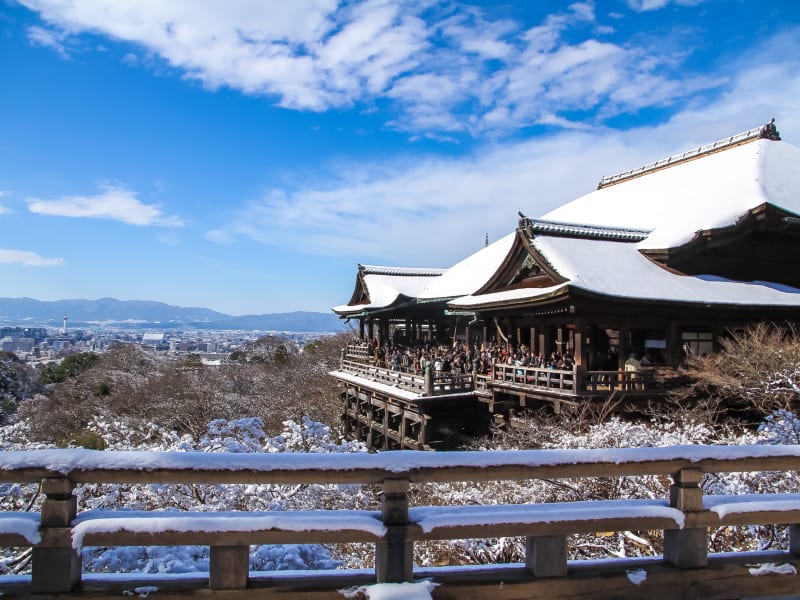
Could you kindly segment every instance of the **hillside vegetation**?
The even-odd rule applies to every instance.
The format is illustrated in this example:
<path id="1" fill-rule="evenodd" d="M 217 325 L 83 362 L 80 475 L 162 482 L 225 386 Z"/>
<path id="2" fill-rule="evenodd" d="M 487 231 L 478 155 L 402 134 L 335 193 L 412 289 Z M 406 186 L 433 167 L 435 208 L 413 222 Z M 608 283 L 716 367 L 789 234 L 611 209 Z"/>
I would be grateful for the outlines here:
<path id="1" fill-rule="evenodd" d="M 188 355 L 177 360 L 170 359 L 135 346 L 120 346 L 100 355 L 78 354 L 65 358 L 60 365 L 43 369 L 39 375 L 40 393 L 19 406 L 19 418 L 29 424 L 31 435 L 36 441 L 61 445 L 76 443 L 103 446 L 99 440 L 92 441 L 86 435 L 89 424 L 97 417 L 140 423 L 152 422 L 181 434 L 202 435 L 211 420 L 256 417 L 262 419 L 268 432 L 279 431 L 284 420 L 308 417 L 331 424 L 337 423 L 339 409 L 336 397 L 336 383 L 326 374 L 338 364 L 339 350 L 344 343 L 343 336 L 332 336 L 306 346 L 303 353 L 298 353 L 288 341 L 268 336 L 233 354 L 229 361 L 218 367 L 204 366 L 197 355 Z"/>

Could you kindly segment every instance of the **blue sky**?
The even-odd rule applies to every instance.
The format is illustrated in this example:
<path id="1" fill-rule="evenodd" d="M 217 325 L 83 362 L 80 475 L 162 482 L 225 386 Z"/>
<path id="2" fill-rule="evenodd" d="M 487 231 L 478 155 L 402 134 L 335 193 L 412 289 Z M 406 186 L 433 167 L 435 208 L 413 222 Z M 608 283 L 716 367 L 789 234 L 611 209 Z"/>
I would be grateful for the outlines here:
<path id="1" fill-rule="evenodd" d="M 518 209 L 534 218 L 593 189 L 602 177 L 760 125 L 774 117 L 785 141 L 800 146 L 800 1 L 618 0 L 587 2 L 468 0 L 459 2 L 407 1 L 265 0 L 0 0 L 0 297 L 142 299 L 242 314 L 328 309 L 349 300 L 358 263 L 447 267 L 515 228 Z"/>

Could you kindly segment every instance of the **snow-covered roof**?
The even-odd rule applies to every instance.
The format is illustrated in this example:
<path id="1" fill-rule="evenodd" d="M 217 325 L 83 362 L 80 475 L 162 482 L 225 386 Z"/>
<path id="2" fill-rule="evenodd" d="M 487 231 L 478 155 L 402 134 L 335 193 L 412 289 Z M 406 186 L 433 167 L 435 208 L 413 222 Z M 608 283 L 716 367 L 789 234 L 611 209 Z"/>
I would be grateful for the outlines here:
<path id="1" fill-rule="evenodd" d="M 332 310 L 338 314 L 347 315 L 357 314 L 365 310 L 383 308 L 390 306 L 401 296 L 416 298 L 431 280 L 440 277 L 445 270 L 439 269 L 376 266 L 370 265 L 359 265 L 359 278 L 365 289 L 369 302 L 336 306 Z"/>
<path id="2" fill-rule="evenodd" d="M 482 287 L 487 280 L 494 274 L 506 258 L 513 244 L 517 232 L 512 232 L 461 261 L 446 271 L 442 276 L 435 279 L 429 280 L 419 296 L 421 300 L 427 300 L 443 298 L 452 298 L 473 293 Z"/>
<path id="3" fill-rule="evenodd" d="M 704 154 L 668 167 L 645 171 L 639 176 L 629 177 L 585 195 L 544 215 L 544 220 L 652 230 L 651 234 L 639 244 L 639 249 L 659 249 L 676 247 L 690 241 L 696 232 L 732 225 L 747 212 L 767 202 L 791 212 L 800 214 L 800 149 L 780 141 L 754 139 L 743 144 Z"/>
<path id="4" fill-rule="evenodd" d="M 525 288 L 459 298 L 451 302 L 451 306 L 469 308 L 498 303 L 510 303 L 533 300 L 550 296 L 569 287 L 597 294 L 631 299 L 710 304 L 771 306 L 800 306 L 800 290 L 763 282 L 738 282 L 716 277 L 682 275 L 670 271 L 655 263 L 639 252 L 636 244 L 629 242 L 538 235 L 531 240 L 532 245 L 567 282 L 545 288 Z"/>
<path id="5" fill-rule="evenodd" d="M 360 265 L 359 269 L 361 280 L 366 287 L 370 302 L 366 303 L 344 305 L 333 307 L 334 312 L 344 315 L 354 315 L 370 309 L 384 308 L 392 305 L 401 295 L 422 302 L 440 299 L 448 299 L 473 293 L 479 289 L 491 277 L 504 261 L 512 247 L 517 232 L 513 232 L 485 247 L 448 269 L 415 268 Z"/>

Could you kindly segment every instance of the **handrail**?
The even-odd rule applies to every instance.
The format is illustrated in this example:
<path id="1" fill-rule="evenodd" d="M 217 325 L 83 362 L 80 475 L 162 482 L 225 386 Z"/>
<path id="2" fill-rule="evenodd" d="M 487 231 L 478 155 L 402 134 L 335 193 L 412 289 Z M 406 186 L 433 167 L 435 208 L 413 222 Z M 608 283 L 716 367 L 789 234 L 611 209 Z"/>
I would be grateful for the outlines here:
<path id="1" fill-rule="evenodd" d="M 490 373 L 492 382 L 527 385 L 542 389 L 557 390 L 564 390 L 574 392 L 580 391 L 576 388 L 577 380 L 574 369 L 557 369 L 501 364 L 495 364 Z"/>
<path id="2" fill-rule="evenodd" d="M 0 453 L 0 482 L 41 482 L 46 499 L 41 508 L 41 538 L 29 535 L 29 519 L 2 518 L 20 513 L 0 513 L 0 542 L 34 546 L 32 588 L 35 593 L 64 593 L 76 588 L 80 579 L 78 550 L 81 542 L 106 545 L 151 545 L 204 544 L 212 546 L 210 585 L 213 589 L 247 589 L 247 545 L 286 542 L 373 542 L 377 545 L 375 581 L 402 581 L 414 578 L 410 549 L 417 540 L 518 535 L 528 536 L 527 578 L 519 585 L 540 585 L 543 578 L 567 575 L 566 548 L 568 534 L 584 532 L 664 529 L 664 566 L 700 569 L 708 564 L 707 527 L 737 524 L 791 524 L 791 551 L 800 555 L 800 494 L 766 494 L 746 496 L 703 496 L 700 482 L 704 473 L 780 470 L 800 470 L 800 446 L 680 446 L 653 448 L 479 452 L 436 452 L 393 451 L 374 454 L 247 454 L 64 450 L 9 451 Z M 301 483 L 361 483 L 382 485 L 382 512 L 321 510 L 281 513 L 239 513 L 247 525 L 232 527 L 230 514 L 182 513 L 181 522 L 203 525 L 175 529 L 163 521 L 163 511 L 78 513 L 73 490 L 77 483 L 118 483 L 267 483 L 295 485 Z M 609 477 L 656 474 L 673 477 L 668 498 L 471 507 L 409 507 L 409 484 L 544 478 Z M 124 525 L 138 519 L 140 528 Z"/>
<path id="3" fill-rule="evenodd" d="M 415 541 L 515 535 L 528 537 L 528 585 L 540 585 L 543 578 L 567 576 L 566 545 L 570 533 L 664 529 L 664 564 L 676 568 L 700 568 L 708 565 L 707 528 L 726 525 L 790 523 L 791 551 L 800 555 L 800 494 L 768 494 L 745 496 L 704 496 L 699 484 L 704 473 L 777 470 L 800 470 L 800 446 L 677 446 L 673 447 L 479 452 L 429 452 L 395 451 L 372 454 L 249 454 L 68 450 L 9 451 L 0 453 L 0 482 L 40 482 L 46 498 L 41 508 L 41 537 L 30 536 L 30 519 L 14 519 L 19 513 L 0 513 L 0 542 L 34 546 L 31 588 L 35 593 L 66 593 L 77 588 L 80 577 L 79 545 L 163 545 L 204 544 L 212 547 L 210 588 L 246 590 L 252 583 L 247 572 L 248 545 L 272 543 L 374 542 L 377 581 L 408 581 L 414 578 L 410 549 Z M 73 491 L 76 483 L 268 483 L 294 485 L 302 483 L 360 483 L 382 485 L 382 511 L 322 510 L 261 513 L 180 513 L 179 528 L 160 511 L 78 511 Z M 669 498 L 488 506 L 409 507 L 409 484 L 544 478 L 607 477 L 655 474 L 672 476 Z"/>

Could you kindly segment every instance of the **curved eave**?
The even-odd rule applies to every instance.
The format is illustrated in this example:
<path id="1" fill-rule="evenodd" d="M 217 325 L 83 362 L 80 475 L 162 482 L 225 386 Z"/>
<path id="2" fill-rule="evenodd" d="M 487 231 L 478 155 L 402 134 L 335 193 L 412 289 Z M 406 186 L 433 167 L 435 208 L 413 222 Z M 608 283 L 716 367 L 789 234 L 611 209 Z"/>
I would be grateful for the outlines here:
<path id="1" fill-rule="evenodd" d="M 746 211 L 732 224 L 709 229 L 699 230 L 687 242 L 666 248 L 639 248 L 644 255 L 660 262 L 667 262 L 677 255 L 686 255 L 700 251 L 709 240 L 722 240 L 734 238 L 745 234 L 758 228 L 761 222 L 769 220 L 779 220 L 783 223 L 780 229 L 791 229 L 796 236 L 800 231 L 800 215 L 768 202 L 766 202 Z"/>
<path id="2" fill-rule="evenodd" d="M 451 309 L 469 311 L 475 311 L 524 306 L 545 301 L 559 300 L 569 296 L 571 286 L 567 284 L 560 284 L 560 285 L 546 292 L 534 295 L 506 298 L 501 297 L 495 299 L 487 298 L 485 302 L 478 302 L 465 304 L 459 303 L 457 299 L 447 304 Z M 498 292 L 492 295 L 500 296 L 506 292 Z M 533 291 L 529 287 L 527 291 Z"/>
<path id="3" fill-rule="evenodd" d="M 681 307 L 685 309 L 715 309 L 745 312 L 762 312 L 766 309 L 777 311 L 796 312 L 800 309 L 800 297 L 796 305 L 769 303 L 739 303 L 708 300 L 703 301 L 695 300 L 665 299 L 619 296 L 592 291 L 576 286 L 571 286 L 571 296 L 576 300 L 582 299 L 589 300 L 595 303 L 605 303 L 610 305 L 629 304 L 636 304 L 648 306 L 670 306 Z"/>

